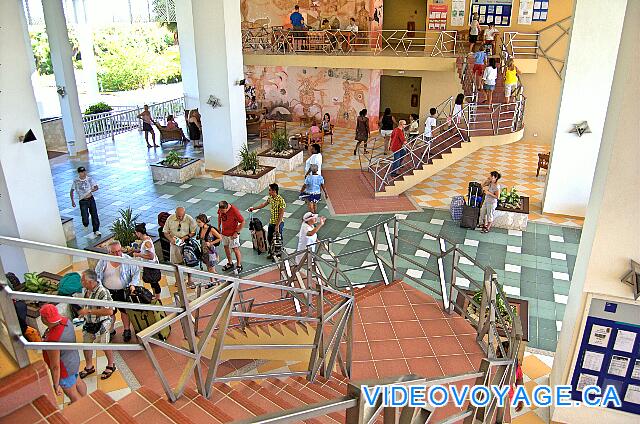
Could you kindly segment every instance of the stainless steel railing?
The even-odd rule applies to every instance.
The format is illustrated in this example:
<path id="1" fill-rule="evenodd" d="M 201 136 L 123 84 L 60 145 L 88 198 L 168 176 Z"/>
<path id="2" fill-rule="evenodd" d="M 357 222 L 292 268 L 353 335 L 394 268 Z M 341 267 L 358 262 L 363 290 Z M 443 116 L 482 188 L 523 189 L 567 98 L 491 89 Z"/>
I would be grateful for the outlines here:
<path id="1" fill-rule="evenodd" d="M 270 27 L 246 28 L 242 29 L 243 50 L 247 53 L 270 54 L 302 54 L 354 55 L 366 53 L 376 55 L 382 54 L 428 56 L 455 56 L 457 31 L 419 31 L 397 30 L 359 31 L 355 32 L 346 30 L 305 30 L 301 31 L 274 26 Z"/>
<path id="2" fill-rule="evenodd" d="M 540 33 L 535 33 L 509 32 L 504 32 L 502 38 L 502 45 L 509 55 L 516 58 L 538 58 L 539 41 Z"/>

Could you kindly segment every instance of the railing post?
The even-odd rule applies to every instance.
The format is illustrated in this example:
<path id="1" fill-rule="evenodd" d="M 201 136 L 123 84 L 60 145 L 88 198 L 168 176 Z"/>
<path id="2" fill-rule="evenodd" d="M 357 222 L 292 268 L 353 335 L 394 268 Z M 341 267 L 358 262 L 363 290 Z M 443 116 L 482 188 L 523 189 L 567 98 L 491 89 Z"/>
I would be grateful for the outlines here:
<path id="1" fill-rule="evenodd" d="M 459 263 L 460 254 L 456 245 L 453 251 L 452 266 L 449 301 L 450 301 L 449 307 L 446 311 L 449 315 L 455 311 L 455 306 L 458 294 L 458 291 L 456 287 L 457 267 Z"/>

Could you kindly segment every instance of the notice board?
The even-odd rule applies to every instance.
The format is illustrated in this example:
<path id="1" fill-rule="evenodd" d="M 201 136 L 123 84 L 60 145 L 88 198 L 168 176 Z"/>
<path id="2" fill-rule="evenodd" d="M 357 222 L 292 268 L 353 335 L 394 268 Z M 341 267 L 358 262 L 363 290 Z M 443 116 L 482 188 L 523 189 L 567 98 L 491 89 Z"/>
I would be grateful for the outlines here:
<path id="1" fill-rule="evenodd" d="M 469 22 L 470 22 L 473 14 L 477 13 L 479 17 L 479 23 L 482 25 L 487 25 L 493 23 L 497 26 L 501 26 L 506 27 L 511 25 L 511 17 L 513 5 L 513 0 L 471 0 L 471 8 L 469 16 Z"/>
<path id="2" fill-rule="evenodd" d="M 619 302 L 613 302 L 600 299 L 593 299 L 590 308 L 581 342 L 578 356 L 571 380 L 572 400 L 582 400 L 581 389 L 588 385 L 595 385 L 602 388 L 614 385 L 622 403 L 620 407 L 616 407 L 610 404 L 609 408 L 636 414 L 640 414 L 640 306 Z"/>
<path id="3" fill-rule="evenodd" d="M 428 30 L 437 31 L 445 31 L 446 29 L 448 10 L 448 5 L 444 4 L 430 4 L 428 7 Z"/>

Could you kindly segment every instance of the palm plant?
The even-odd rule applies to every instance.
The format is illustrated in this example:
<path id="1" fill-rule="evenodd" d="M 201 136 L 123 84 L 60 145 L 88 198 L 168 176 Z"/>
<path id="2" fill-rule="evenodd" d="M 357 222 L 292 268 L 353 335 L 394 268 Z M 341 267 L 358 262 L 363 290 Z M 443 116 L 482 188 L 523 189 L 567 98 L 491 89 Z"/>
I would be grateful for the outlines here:
<path id="1" fill-rule="evenodd" d="M 165 166 L 177 168 L 180 164 L 182 159 L 179 154 L 175 151 L 172 151 L 167 155 L 163 161 L 163 163 Z"/>
<path id="2" fill-rule="evenodd" d="M 272 145 L 272 150 L 277 153 L 281 153 L 282 152 L 290 149 L 290 147 L 286 131 L 284 129 L 280 129 L 273 132 L 271 137 Z"/>
<path id="3" fill-rule="evenodd" d="M 121 245 L 125 247 L 130 246 L 136 240 L 135 229 L 136 222 L 139 217 L 139 214 L 134 215 L 132 209 L 130 208 L 119 210 L 120 218 L 116 219 L 111 225 L 110 230 L 114 234 L 114 238 L 119 241 Z"/>
<path id="4" fill-rule="evenodd" d="M 244 145 L 241 149 L 239 155 L 240 159 L 240 163 L 239 165 L 242 170 L 246 172 L 252 171 L 253 174 L 255 174 L 259 163 L 257 153 L 256 151 L 250 151 L 247 145 Z"/>

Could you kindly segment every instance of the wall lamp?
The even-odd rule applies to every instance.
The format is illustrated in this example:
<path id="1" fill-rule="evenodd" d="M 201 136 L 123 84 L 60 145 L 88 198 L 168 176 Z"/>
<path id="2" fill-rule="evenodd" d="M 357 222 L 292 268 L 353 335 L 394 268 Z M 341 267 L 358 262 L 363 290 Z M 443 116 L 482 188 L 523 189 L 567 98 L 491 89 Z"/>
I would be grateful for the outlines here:
<path id="1" fill-rule="evenodd" d="M 36 141 L 37 139 L 31 129 L 30 129 L 23 135 L 18 136 L 18 140 L 22 143 L 33 142 L 31 141 Z"/>
<path id="2" fill-rule="evenodd" d="M 634 299 L 637 300 L 640 298 L 640 264 L 632 260 L 631 259 L 630 264 L 631 270 L 625 274 L 621 281 L 631 286 L 633 291 Z"/>
<path id="3" fill-rule="evenodd" d="M 62 97 L 63 97 L 67 94 L 64 86 L 57 86 L 56 92 Z"/>

